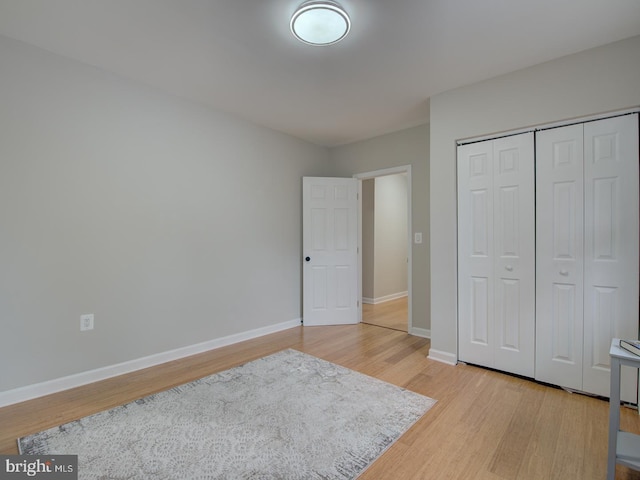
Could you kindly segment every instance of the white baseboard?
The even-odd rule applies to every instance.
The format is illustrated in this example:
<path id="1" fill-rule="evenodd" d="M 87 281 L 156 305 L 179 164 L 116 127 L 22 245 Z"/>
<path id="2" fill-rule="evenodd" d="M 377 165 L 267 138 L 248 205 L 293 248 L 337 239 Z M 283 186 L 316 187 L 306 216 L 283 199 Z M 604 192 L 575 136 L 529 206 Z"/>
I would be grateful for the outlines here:
<path id="1" fill-rule="evenodd" d="M 427 358 L 451 365 L 457 365 L 457 356 L 451 353 L 435 350 L 431 347 Z"/>
<path id="2" fill-rule="evenodd" d="M 302 319 L 295 319 L 289 321 L 236 334 L 164 352 L 117 364 L 59 378 L 6 391 L 0 393 L 0 408 L 5 406 L 84 385 L 149 367 L 197 354 L 295 327 L 300 326 Z"/>
<path id="3" fill-rule="evenodd" d="M 431 337 L 431 333 L 429 329 L 425 329 L 416 327 L 411 327 L 408 333 L 412 335 L 430 339 Z"/>
<path id="4" fill-rule="evenodd" d="M 380 297 L 375 298 L 365 297 L 362 298 L 362 304 L 377 304 L 401 298 L 408 296 L 408 291 L 403 291 L 405 292 L 400 292 Z"/>

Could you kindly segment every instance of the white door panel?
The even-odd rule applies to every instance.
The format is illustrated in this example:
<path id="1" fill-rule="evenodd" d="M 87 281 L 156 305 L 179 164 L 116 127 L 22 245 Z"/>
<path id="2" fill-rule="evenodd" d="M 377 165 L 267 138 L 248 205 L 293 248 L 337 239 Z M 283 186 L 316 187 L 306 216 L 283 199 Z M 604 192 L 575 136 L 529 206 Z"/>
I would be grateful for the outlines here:
<path id="1" fill-rule="evenodd" d="M 536 375 L 537 380 L 579 390 L 582 386 L 583 328 L 583 130 L 581 124 L 538 132 L 536 139 Z"/>
<path id="2" fill-rule="evenodd" d="M 492 367 L 494 362 L 493 301 L 493 148 L 491 142 L 481 142 L 458 147 L 458 250 L 459 340 L 459 358 L 464 361 Z"/>
<path id="3" fill-rule="evenodd" d="M 303 316 L 304 326 L 358 323 L 357 242 L 357 180 L 350 178 L 303 177 Z"/>
<path id="4" fill-rule="evenodd" d="M 534 377 L 535 333 L 535 292 L 534 193 L 534 149 L 533 134 L 529 133 L 494 140 L 494 181 L 495 203 L 494 207 L 495 323 L 495 368 L 530 377 Z"/>
<path id="5" fill-rule="evenodd" d="M 638 338 L 638 214 L 638 115 L 628 115 L 584 124 L 585 150 L 585 234 L 585 308 L 584 357 L 585 367 L 583 376 L 584 390 L 608 397 L 610 368 L 608 352 L 612 338 Z M 622 399 L 629 402 L 636 402 L 635 369 L 624 368 L 622 380 Z"/>
<path id="6" fill-rule="evenodd" d="M 506 138 L 460 146 L 458 150 L 458 219 L 459 337 L 459 358 L 465 361 L 528 376 L 534 375 L 534 241 L 533 237 L 534 205 L 533 178 L 533 134 L 524 134 Z"/>

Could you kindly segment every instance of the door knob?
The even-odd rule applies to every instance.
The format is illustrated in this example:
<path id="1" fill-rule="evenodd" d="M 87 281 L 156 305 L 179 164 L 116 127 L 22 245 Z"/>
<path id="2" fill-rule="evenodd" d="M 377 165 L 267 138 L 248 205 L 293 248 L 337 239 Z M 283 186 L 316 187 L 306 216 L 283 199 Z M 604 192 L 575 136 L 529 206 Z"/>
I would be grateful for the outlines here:
<path id="1" fill-rule="evenodd" d="M 306 258 L 305 256 L 305 261 L 309 262 L 311 260 L 309 256 L 307 256 Z"/>
<path id="2" fill-rule="evenodd" d="M 569 274 L 568 270 L 561 270 L 559 273 L 564 276 L 568 276 Z"/>
<path id="3" fill-rule="evenodd" d="M 506 268 L 505 269 L 508 271 L 513 271 L 513 266 L 509 265 L 508 265 L 504 267 Z"/>

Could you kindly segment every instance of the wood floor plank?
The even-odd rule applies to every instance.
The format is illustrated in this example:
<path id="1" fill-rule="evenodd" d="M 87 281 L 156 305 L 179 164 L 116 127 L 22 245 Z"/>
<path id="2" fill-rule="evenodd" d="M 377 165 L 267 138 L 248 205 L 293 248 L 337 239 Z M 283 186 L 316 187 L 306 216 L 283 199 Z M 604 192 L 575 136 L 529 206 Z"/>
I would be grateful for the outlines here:
<path id="1" fill-rule="evenodd" d="M 567 392 L 558 389 L 542 388 L 540 403 L 540 408 L 535 419 L 535 426 L 531 434 L 528 448 L 524 453 L 520 469 L 520 475 L 524 478 L 550 478 L 553 467 L 552 461 L 548 460 L 554 458 L 559 436 L 559 426 L 562 420 L 563 413 L 567 405 L 562 401 L 568 396 Z"/>
<path id="2" fill-rule="evenodd" d="M 439 479 L 534 480 L 555 478 L 588 480 L 605 478 L 609 404 L 605 401 L 567 392 L 497 372 L 468 365 L 451 366 L 428 359 L 429 340 L 369 324 L 328 327 L 299 327 L 107 380 L 0 409 L 0 454 L 17 453 L 16 438 L 135 400 L 141 397 L 289 348 L 293 348 L 429 396 L 438 400 L 435 406 L 361 476 L 361 480 L 397 479 L 408 480 Z M 624 429 L 640 434 L 640 417 L 635 410 L 621 408 L 621 424 Z M 618 466 L 616 480 L 640 480 L 640 473 Z"/>
<path id="3" fill-rule="evenodd" d="M 580 475 L 583 479 L 584 471 L 584 461 L 586 425 L 589 420 L 586 416 L 586 409 L 589 398 L 579 398 L 574 394 L 570 394 L 560 425 L 558 425 L 560 438 L 566 437 L 572 434 L 576 437 L 571 442 L 559 441 L 556 446 L 554 464 L 552 471 L 552 479 L 558 479 L 567 478 L 566 475 Z M 606 447 L 605 453 L 601 461 L 606 464 Z"/>
<path id="4" fill-rule="evenodd" d="M 515 393 L 513 401 L 518 403 L 512 415 L 508 426 L 498 445 L 489 470 L 502 478 L 517 478 L 526 453 L 529 450 L 541 405 L 540 401 L 542 396 L 538 390 L 533 388 L 523 389 L 517 388 Z"/>

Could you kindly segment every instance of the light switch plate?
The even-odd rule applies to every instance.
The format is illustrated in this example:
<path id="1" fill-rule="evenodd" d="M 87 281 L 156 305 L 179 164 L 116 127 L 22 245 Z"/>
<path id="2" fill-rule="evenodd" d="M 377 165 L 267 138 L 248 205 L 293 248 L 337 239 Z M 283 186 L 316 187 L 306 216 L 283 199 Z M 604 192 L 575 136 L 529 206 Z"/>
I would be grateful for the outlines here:
<path id="1" fill-rule="evenodd" d="M 83 331 L 92 330 L 94 327 L 94 314 L 84 314 L 80 316 L 80 330 Z"/>

